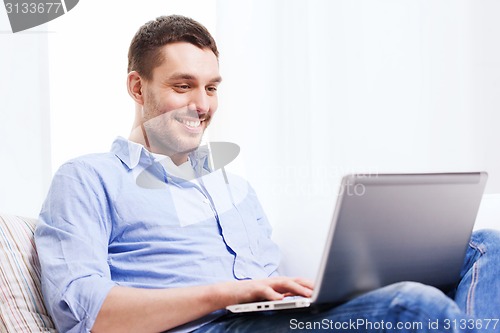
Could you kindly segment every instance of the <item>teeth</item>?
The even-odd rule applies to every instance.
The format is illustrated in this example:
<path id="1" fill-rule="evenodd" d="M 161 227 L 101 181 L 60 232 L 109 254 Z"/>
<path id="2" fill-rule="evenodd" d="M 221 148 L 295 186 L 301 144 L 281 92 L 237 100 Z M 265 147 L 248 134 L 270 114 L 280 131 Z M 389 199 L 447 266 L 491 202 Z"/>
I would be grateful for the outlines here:
<path id="1" fill-rule="evenodd" d="M 200 122 L 201 123 L 198 119 L 198 121 L 193 121 L 183 120 L 183 123 L 188 126 L 191 127 L 196 127 L 200 126 Z"/>

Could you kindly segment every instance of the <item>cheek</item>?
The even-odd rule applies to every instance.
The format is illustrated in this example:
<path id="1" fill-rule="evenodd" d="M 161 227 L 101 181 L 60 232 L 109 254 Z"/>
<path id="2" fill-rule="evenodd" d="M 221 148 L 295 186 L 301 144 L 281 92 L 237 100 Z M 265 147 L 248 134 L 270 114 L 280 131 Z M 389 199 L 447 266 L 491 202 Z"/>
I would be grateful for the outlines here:
<path id="1" fill-rule="evenodd" d="M 155 106 L 156 109 L 162 111 L 162 113 L 177 109 L 184 107 L 188 104 L 188 99 L 187 94 L 180 94 L 167 90 L 162 90 L 160 91 L 156 91 L 153 96 L 152 94 L 149 99 L 150 105 Z"/>
<path id="2" fill-rule="evenodd" d="M 186 94 L 177 94 L 173 93 L 175 94 L 166 94 L 162 96 L 162 104 L 166 110 L 170 111 L 171 110 L 181 109 L 186 107 L 189 103 L 189 99 Z"/>
<path id="3" fill-rule="evenodd" d="M 159 117 L 167 119 L 173 117 L 174 113 L 179 110 L 181 110 L 186 107 L 180 103 L 174 100 L 170 100 L 158 101 L 157 99 L 156 103 L 147 105 L 148 109 L 145 111 L 149 114 L 150 118 L 155 117 Z"/>
<path id="4" fill-rule="evenodd" d="M 211 102 L 210 107 L 210 108 L 212 115 L 215 114 L 216 111 L 218 107 L 218 101 L 219 100 L 215 99 Z"/>
<path id="5" fill-rule="evenodd" d="M 169 103 L 162 103 L 162 101 L 156 100 L 150 100 L 150 102 L 145 104 L 143 109 L 145 119 L 150 125 L 163 126 L 172 121 L 174 114 L 173 110 L 174 106 Z"/>

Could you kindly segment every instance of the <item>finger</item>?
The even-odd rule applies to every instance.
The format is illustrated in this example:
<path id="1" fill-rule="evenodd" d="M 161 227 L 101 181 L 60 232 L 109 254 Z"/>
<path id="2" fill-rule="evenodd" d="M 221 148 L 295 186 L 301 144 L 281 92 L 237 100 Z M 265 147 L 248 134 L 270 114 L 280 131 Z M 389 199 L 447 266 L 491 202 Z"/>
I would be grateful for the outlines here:
<path id="1" fill-rule="evenodd" d="M 283 294 L 289 294 L 302 296 L 309 297 L 312 295 L 312 289 L 302 285 L 302 284 L 298 283 L 292 279 L 288 278 L 282 278 L 284 279 L 275 280 L 272 286 L 273 289 Z"/>
<path id="2" fill-rule="evenodd" d="M 299 277 L 295 277 L 297 278 L 294 278 L 294 281 L 302 285 L 303 286 L 308 288 L 312 290 L 313 288 L 314 290 L 314 282 L 312 280 L 304 278 Z"/>
<path id="3" fill-rule="evenodd" d="M 285 295 L 273 289 L 272 287 L 268 286 L 268 287 L 264 289 L 264 296 L 263 294 L 264 299 L 269 300 L 280 300 L 284 298 L 285 296 Z"/>

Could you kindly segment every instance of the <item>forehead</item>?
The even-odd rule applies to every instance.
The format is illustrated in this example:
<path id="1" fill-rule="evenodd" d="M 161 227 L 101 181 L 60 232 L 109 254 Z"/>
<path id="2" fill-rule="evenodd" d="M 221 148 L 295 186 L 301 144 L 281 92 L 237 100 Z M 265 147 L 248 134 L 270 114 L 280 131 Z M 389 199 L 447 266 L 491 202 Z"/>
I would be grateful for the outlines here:
<path id="1" fill-rule="evenodd" d="M 168 44 L 161 49 L 163 61 L 160 66 L 156 67 L 153 71 L 153 79 L 169 77 L 174 74 L 180 74 L 178 73 L 188 74 L 199 80 L 212 80 L 215 78 L 219 77 L 219 69 L 218 60 L 214 53 L 209 49 L 202 49 L 192 44 L 184 42 L 180 42 L 176 43 Z"/>

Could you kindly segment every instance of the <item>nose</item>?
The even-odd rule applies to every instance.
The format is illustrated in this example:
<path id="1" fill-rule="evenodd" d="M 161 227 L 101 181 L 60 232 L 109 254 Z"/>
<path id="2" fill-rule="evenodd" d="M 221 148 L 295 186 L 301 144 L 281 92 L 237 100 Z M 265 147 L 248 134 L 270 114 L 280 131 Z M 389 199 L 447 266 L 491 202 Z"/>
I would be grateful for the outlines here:
<path id="1" fill-rule="evenodd" d="M 198 114 L 203 114 L 207 113 L 210 109 L 210 97 L 204 89 L 197 89 L 193 91 L 193 92 L 191 100 L 189 107 L 190 110 L 195 111 L 195 109 Z"/>

